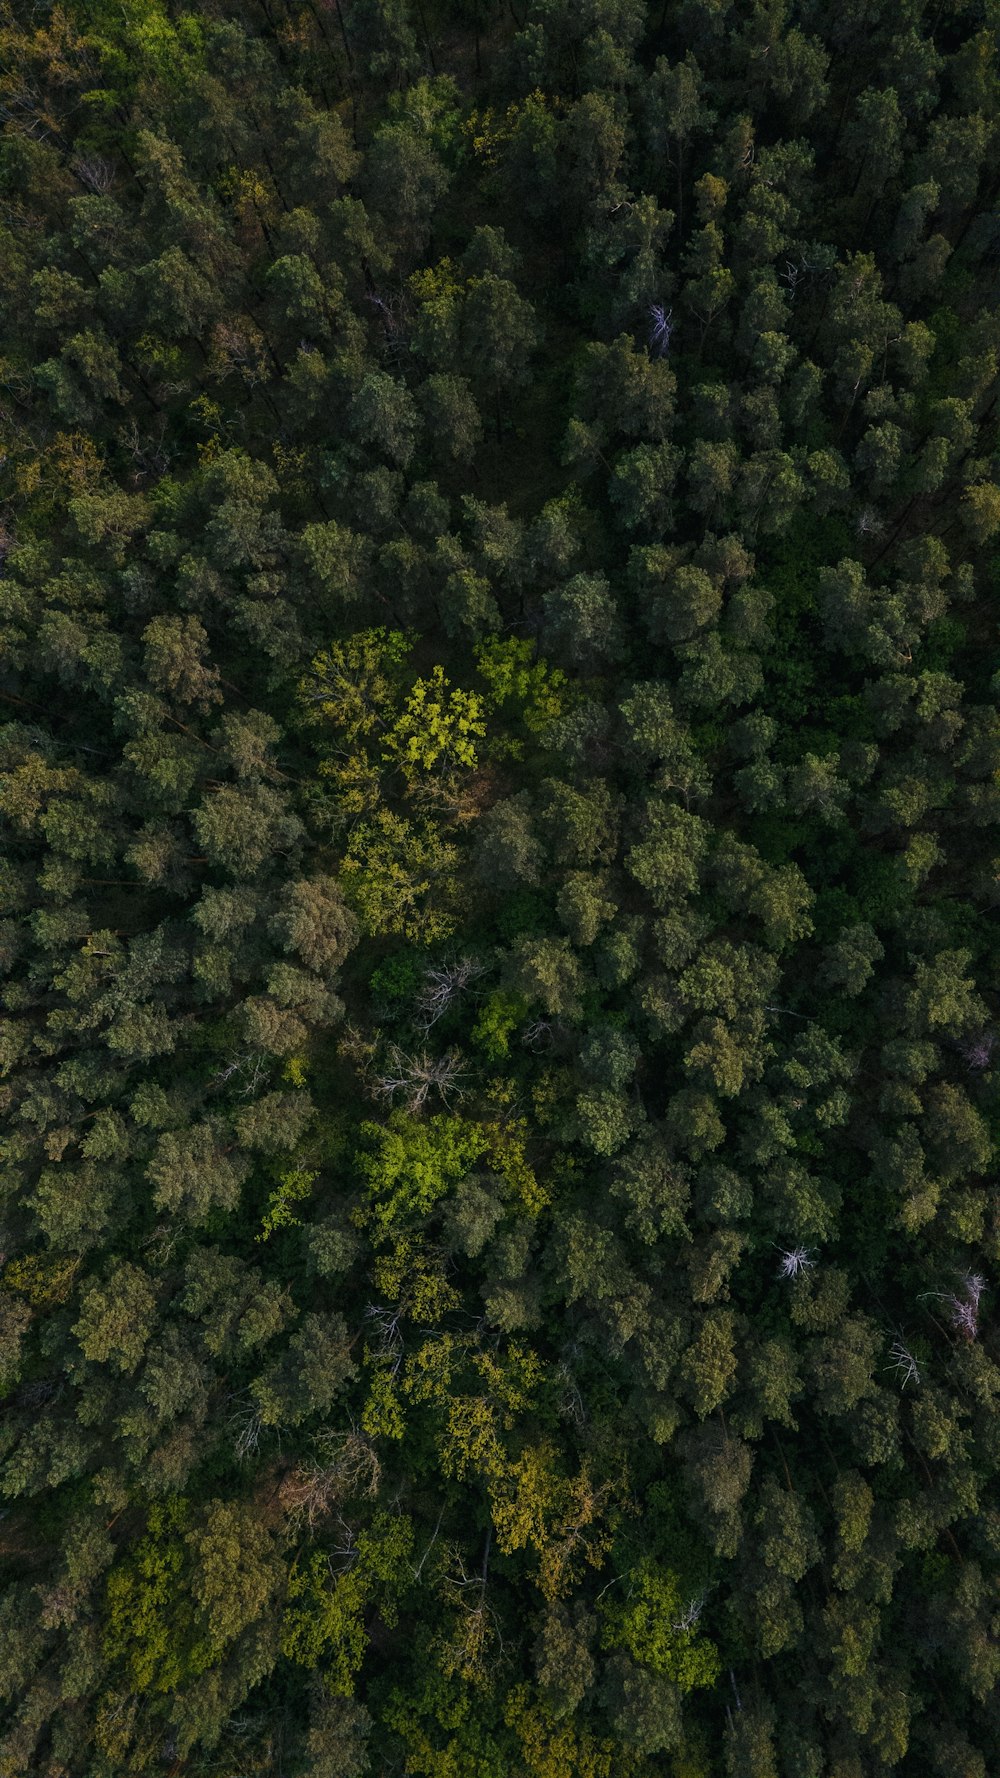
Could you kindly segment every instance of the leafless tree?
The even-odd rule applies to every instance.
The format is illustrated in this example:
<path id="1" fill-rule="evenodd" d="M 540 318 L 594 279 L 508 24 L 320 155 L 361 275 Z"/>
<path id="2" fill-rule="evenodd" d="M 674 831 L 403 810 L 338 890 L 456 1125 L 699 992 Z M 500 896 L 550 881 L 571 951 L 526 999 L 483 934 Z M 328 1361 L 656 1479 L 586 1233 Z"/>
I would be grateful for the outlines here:
<path id="1" fill-rule="evenodd" d="M 399 1327 L 402 1311 L 398 1308 L 395 1313 L 387 1307 L 369 1303 L 365 1311 L 365 1318 L 374 1325 L 374 1334 L 371 1342 L 373 1351 L 380 1356 L 386 1356 L 400 1351 L 403 1343 Z"/>
<path id="2" fill-rule="evenodd" d="M 168 470 L 172 454 L 166 444 L 167 416 L 161 413 L 157 419 L 155 436 L 143 436 L 136 421 L 132 420 L 118 432 L 117 436 L 124 449 L 128 451 L 136 467 L 134 476 L 137 481 L 153 476 L 161 476 Z"/>
<path id="3" fill-rule="evenodd" d="M 242 1717 L 231 1716 L 226 1720 L 225 1729 L 226 1735 L 236 1740 L 245 1739 L 248 1735 L 252 1734 L 257 1726 L 253 1718 L 248 1716 Z"/>
<path id="4" fill-rule="evenodd" d="M 786 261 L 786 272 L 780 275 L 780 280 L 788 285 L 790 296 L 790 301 L 794 302 L 795 297 L 799 284 L 803 278 L 811 275 L 815 269 L 803 254 L 799 262 Z"/>
<path id="5" fill-rule="evenodd" d="M 398 296 L 393 294 L 387 299 L 372 288 L 367 293 L 367 300 L 377 313 L 387 334 L 391 335 L 397 331 L 400 324 Z"/>
<path id="6" fill-rule="evenodd" d="M 963 1046 L 961 1052 L 969 1070 L 980 1071 L 989 1066 L 995 1046 L 995 1039 L 992 1033 L 985 1033 Z"/>
<path id="7" fill-rule="evenodd" d="M 360 1496 L 371 1497 L 376 1493 L 381 1477 L 381 1466 L 377 1455 L 367 1437 L 354 1426 L 342 1433 L 327 1432 L 317 1440 L 319 1455 L 317 1459 L 301 1464 L 283 1480 L 279 1494 L 282 1505 L 294 1523 L 305 1522 L 311 1531 L 319 1521 L 328 1516 L 340 1500 Z"/>
<path id="8" fill-rule="evenodd" d="M 791 1279 L 814 1267 L 816 1262 L 812 1255 L 812 1250 L 801 1245 L 790 1249 L 778 1249 L 780 1257 L 778 1277 Z"/>
<path id="9" fill-rule="evenodd" d="M 554 1042 L 554 1035 L 551 1021 L 538 1017 L 527 1026 L 522 1033 L 521 1040 L 527 1046 L 533 1049 L 543 1048 Z"/>
<path id="10" fill-rule="evenodd" d="M 558 1375 L 563 1380 L 564 1386 L 558 1410 L 561 1415 L 571 1421 L 574 1426 L 581 1429 L 586 1423 L 586 1411 L 583 1397 L 578 1384 L 568 1364 L 564 1363 L 559 1366 Z"/>
<path id="11" fill-rule="evenodd" d="M 406 324 L 407 320 L 407 310 L 403 295 L 400 291 L 392 292 L 386 297 L 370 285 L 367 294 L 367 300 L 377 314 L 382 330 L 385 353 L 391 358 L 397 358 L 403 354 L 407 346 Z"/>
<path id="12" fill-rule="evenodd" d="M 492 1544 L 492 1526 L 487 1528 L 483 1558 L 480 1570 L 471 1574 L 467 1573 L 464 1554 L 456 1545 L 449 1550 L 450 1561 L 453 1565 L 444 1576 L 444 1585 L 462 1591 L 471 1588 L 481 1589 L 485 1587 Z"/>
<path id="13" fill-rule="evenodd" d="M 355 1530 L 347 1521 L 338 1517 L 339 1541 L 332 1548 L 328 1559 L 331 1573 L 343 1572 L 354 1564 L 357 1556 L 357 1543 Z M 339 1558 L 339 1568 L 334 1565 L 333 1557 Z"/>
<path id="14" fill-rule="evenodd" d="M 95 154 L 78 158 L 71 163 L 71 170 L 85 187 L 98 195 L 105 196 L 111 194 L 115 181 L 115 169 L 112 163 Z"/>
<path id="15" fill-rule="evenodd" d="M 55 1379 L 40 1379 L 25 1385 L 19 1390 L 15 1398 L 17 1405 L 27 1408 L 30 1412 L 35 1412 L 54 1397 L 62 1393 L 62 1385 Z"/>
<path id="16" fill-rule="evenodd" d="M 377 1048 L 376 1042 L 364 1034 L 360 1028 L 353 1024 L 346 1024 L 343 1028 L 343 1033 L 337 1046 L 337 1052 L 340 1057 L 347 1061 L 362 1074 L 367 1076 L 371 1071 L 372 1062 Z"/>
<path id="17" fill-rule="evenodd" d="M 228 320 L 218 323 L 212 332 L 212 345 L 214 357 L 223 375 L 235 372 L 241 376 L 247 387 L 254 387 L 267 373 L 266 345 L 263 337 L 251 322 L 241 318 L 240 323 Z"/>
<path id="18" fill-rule="evenodd" d="M 672 309 L 666 310 L 662 304 L 652 304 L 649 309 L 650 330 L 648 343 L 655 356 L 662 357 L 668 354 L 673 332 Z"/>
<path id="19" fill-rule="evenodd" d="M 452 1100 L 463 1096 L 462 1082 L 464 1074 L 459 1053 L 452 1049 L 436 1057 L 425 1051 L 409 1056 L 397 1045 L 391 1044 L 387 1053 L 387 1067 L 384 1073 L 375 1077 L 373 1083 L 375 1094 L 393 1103 L 400 1098 L 408 1111 L 414 1112 L 423 1108 L 431 1094 L 435 1093 L 447 1107 Z"/>
<path id="20" fill-rule="evenodd" d="M 920 1372 L 916 1360 L 901 1339 L 896 1339 L 890 1347 L 890 1364 L 884 1368 L 892 1370 L 901 1377 L 901 1385 L 904 1389 L 909 1382 L 919 1385 L 921 1380 Z"/>
<path id="21" fill-rule="evenodd" d="M 495 1641 L 499 1654 L 503 1653 L 503 1641 L 497 1616 L 486 1595 L 487 1578 L 492 1544 L 492 1527 L 488 1527 L 482 1562 L 479 1572 L 467 1573 L 463 1552 L 455 1545 L 446 1550 L 440 1590 L 458 1609 L 465 1624 L 456 1652 L 455 1670 L 471 1672 L 476 1669 L 487 1647 Z"/>
<path id="22" fill-rule="evenodd" d="M 982 1295 L 986 1288 L 986 1282 L 982 1275 L 975 1273 L 967 1273 L 962 1275 L 961 1286 L 963 1298 L 973 1307 L 977 1314 Z"/>
<path id="23" fill-rule="evenodd" d="M 236 1428 L 234 1447 L 236 1458 L 241 1461 L 257 1452 L 263 1427 L 263 1419 L 260 1409 L 254 1404 L 246 1404 L 231 1416 L 230 1424 Z"/>
<path id="24" fill-rule="evenodd" d="M 971 1341 L 977 1337 L 978 1331 L 977 1306 L 971 1301 L 952 1295 L 945 1298 L 951 1324 L 964 1339 Z"/>
<path id="25" fill-rule="evenodd" d="M 436 1543 L 439 1534 L 445 1508 L 442 1506 L 433 1532 L 417 1565 L 412 1569 L 413 1579 L 418 1581 L 429 1556 Z"/>
<path id="26" fill-rule="evenodd" d="M 270 1061 L 264 1052 L 249 1052 L 244 1055 L 234 1058 L 223 1066 L 213 1078 L 213 1085 L 222 1086 L 234 1080 L 238 1083 L 239 1089 L 244 1097 L 255 1097 L 266 1083 L 270 1069 Z"/>
<path id="27" fill-rule="evenodd" d="M 673 1621 L 671 1627 L 677 1632 L 692 1630 L 701 1617 L 705 1604 L 706 1594 L 702 1593 L 691 1600 L 678 1619 Z"/>
<path id="28" fill-rule="evenodd" d="M 425 1031 L 430 1029 L 450 1008 L 464 990 L 484 973 L 483 965 L 468 957 L 463 957 L 451 964 L 427 969 L 418 1002 L 419 1023 Z"/>
<path id="29" fill-rule="evenodd" d="M 944 1302 L 951 1325 L 960 1336 L 970 1342 L 978 1337 L 978 1317 L 981 1298 L 986 1288 L 986 1280 L 978 1273 L 968 1272 L 960 1275 L 959 1292 L 950 1294 L 937 1292 L 925 1293 Z"/>

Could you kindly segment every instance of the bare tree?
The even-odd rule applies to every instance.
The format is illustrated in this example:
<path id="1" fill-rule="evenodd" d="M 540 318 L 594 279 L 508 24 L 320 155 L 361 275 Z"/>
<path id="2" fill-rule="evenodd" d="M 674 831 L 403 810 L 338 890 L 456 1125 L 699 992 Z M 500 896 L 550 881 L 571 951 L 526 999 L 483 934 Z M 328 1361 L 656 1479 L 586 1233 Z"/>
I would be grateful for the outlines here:
<path id="1" fill-rule="evenodd" d="M 397 356 L 406 346 L 405 330 L 407 318 L 407 309 L 402 293 L 398 291 L 390 292 L 386 298 L 370 284 L 366 299 L 375 311 L 381 324 L 385 347 L 389 356 Z"/>
<path id="2" fill-rule="evenodd" d="M 271 1064 L 265 1052 L 249 1052 L 231 1059 L 213 1078 L 213 1085 L 222 1086 L 235 1080 L 243 1097 L 255 1097 L 268 1080 Z"/>
<path id="3" fill-rule="evenodd" d="M 464 990 L 484 973 L 484 966 L 469 957 L 463 957 L 448 965 L 428 968 L 425 973 L 423 986 L 418 1001 L 419 1023 L 425 1031 L 430 1029 L 451 1007 Z"/>
<path id="4" fill-rule="evenodd" d="M 971 1341 L 978 1336 L 978 1319 L 976 1305 L 971 1301 L 954 1296 L 944 1298 L 947 1305 L 952 1326 L 965 1339 Z"/>
<path id="5" fill-rule="evenodd" d="M 305 1522 L 311 1531 L 317 1523 L 328 1515 L 341 1500 L 358 1496 L 372 1497 L 377 1491 L 381 1477 L 381 1466 L 377 1455 L 367 1437 L 353 1426 L 345 1432 L 325 1432 L 317 1441 L 319 1458 L 299 1465 L 283 1480 L 279 1493 L 280 1502 L 294 1523 Z"/>
<path id="6" fill-rule="evenodd" d="M 950 1323 L 960 1336 L 970 1342 L 978 1337 L 978 1316 L 981 1297 L 986 1288 L 986 1281 L 979 1273 L 970 1273 L 961 1274 L 959 1292 L 954 1294 L 934 1292 L 925 1294 L 939 1298 L 946 1306 Z"/>
<path id="7" fill-rule="evenodd" d="M 71 170 L 85 187 L 98 195 L 105 196 L 111 194 L 116 178 L 114 164 L 97 155 L 90 155 L 78 158 L 71 163 Z"/>
<path id="8" fill-rule="evenodd" d="M 672 309 L 666 310 L 662 304 L 652 304 L 649 309 L 650 328 L 648 341 L 650 348 L 655 356 L 662 357 L 668 355 L 673 332 Z"/>
<path id="9" fill-rule="evenodd" d="M 901 1339 L 896 1339 L 890 1347 L 890 1364 L 886 1368 L 901 1376 L 901 1385 L 904 1389 L 909 1382 L 919 1385 L 921 1380 L 920 1372 L 916 1360 Z"/>
<path id="10" fill-rule="evenodd" d="M 353 1565 L 357 1557 L 357 1540 L 355 1530 L 341 1515 L 338 1519 L 339 1541 L 332 1548 L 328 1557 L 328 1562 L 331 1574 L 345 1571 Z M 334 1566 L 333 1557 L 340 1558 L 340 1566 L 339 1570 Z"/>
<path id="11" fill-rule="evenodd" d="M 989 1067 L 995 1046 L 995 1038 L 991 1032 L 982 1034 L 962 1047 L 961 1053 L 969 1070 L 980 1071 Z"/>
<path id="12" fill-rule="evenodd" d="M 401 1351 L 403 1343 L 399 1327 L 403 1311 L 400 1307 L 394 1312 L 386 1306 L 370 1304 L 365 1308 L 365 1318 L 374 1325 L 374 1335 L 371 1343 L 373 1352 L 382 1357 Z"/>
<path id="13" fill-rule="evenodd" d="M 568 1364 L 563 1362 L 558 1368 L 557 1376 L 563 1381 L 564 1387 L 557 1411 L 579 1429 L 586 1424 L 586 1409 L 580 1388 Z"/>
<path id="14" fill-rule="evenodd" d="M 173 454 L 166 442 L 167 416 L 161 413 L 157 419 L 155 436 L 143 436 L 136 421 L 132 420 L 118 432 L 117 436 L 124 449 L 128 451 L 136 467 L 134 477 L 137 483 L 147 477 L 163 475 L 167 471 Z"/>
<path id="15" fill-rule="evenodd" d="M 673 1621 L 671 1627 L 676 1631 L 681 1632 L 693 1629 L 702 1615 L 707 1595 L 704 1592 L 691 1600 L 678 1619 Z"/>
<path id="16" fill-rule="evenodd" d="M 977 1313 L 982 1295 L 986 1288 L 986 1282 L 982 1275 L 975 1273 L 962 1274 L 961 1285 L 964 1299 L 968 1301 Z"/>
<path id="17" fill-rule="evenodd" d="M 432 1093 L 436 1093 L 445 1105 L 449 1106 L 452 1099 L 463 1097 L 462 1081 L 464 1074 L 459 1053 L 451 1049 L 437 1058 L 425 1050 L 412 1056 L 405 1053 L 398 1045 L 392 1044 L 387 1052 L 387 1071 L 375 1077 L 373 1085 L 376 1095 L 393 1103 L 400 1098 L 410 1112 L 421 1110 Z"/>
<path id="18" fill-rule="evenodd" d="M 418 1564 L 411 1569 L 415 1581 L 419 1579 L 429 1556 L 436 1543 L 439 1534 L 444 1512 L 444 1506 L 440 1510 L 435 1528 Z"/>
<path id="19" fill-rule="evenodd" d="M 264 337 L 248 319 L 240 317 L 239 321 L 225 320 L 218 323 L 212 332 L 212 348 L 215 361 L 222 375 L 234 372 L 240 375 L 247 387 L 253 387 L 266 376 L 268 367 Z"/>
<path id="20" fill-rule="evenodd" d="M 815 1266 L 816 1262 L 812 1255 L 812 1250 L 801 1245 L 790 1249 L 778 1249 L 780 1257 L 778 1276 L 782 1278 L 794 1278 Z"/>
<path id="21" fill-rule="evenodd" d="M 790 301 L 794 302 L 798 287 L 803 278 L 807 278 L 813 273 L 814 269 L 804 254 L 800 261 L 796 263 L 786 260 L 786 272 L 779 275 L 781 281 L 786 283 L 789 289 Z"/>
<path id="22" fill-rule="evenodd" d="M 498 1616 L 487 1598 L 487 1577 L 492 1541 L 492 1526 L 487 1531 L 482 1564 L 478 1573 L 467 1573 L 463 1552 L 455 1545 L 445 1550 L 439 1587 L 442 1595 L 456 1611 L 456 1631 L 442 1650 L 446 1669 L 468 1680 L 484 1674 L 486 1656 L 494 1648 L 497 1657 L 502 1656 L 504 1645 Z"/>
<path id="23" fill-rule="evenodd" d="M 255 1403 L 247 1403 L 231 1416 L 230 1423 L 236 1430 L 234 1445 L 235 1455 L 239 1461 L 256 1454 L 259 1446 L 263 1423 L 262 1412 Z"/>

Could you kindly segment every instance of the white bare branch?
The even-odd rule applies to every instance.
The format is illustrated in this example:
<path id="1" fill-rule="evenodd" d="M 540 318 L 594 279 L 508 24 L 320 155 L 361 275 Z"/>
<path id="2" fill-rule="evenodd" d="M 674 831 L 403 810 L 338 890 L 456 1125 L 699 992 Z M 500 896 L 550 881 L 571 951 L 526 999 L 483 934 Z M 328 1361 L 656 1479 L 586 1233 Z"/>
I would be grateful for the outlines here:
<path id="1" fill-rule="evenodd" d="M 256 1454 L 259 1446 L 263 1423 L 262 1413 L 256 1405 L 248 1404 L 231 1416 L 230 1423 L 236 1430 L 234 1449 L 237 1460 L 241 1461 Z"/>
<path id="2" fill-rule="evenodd" d="M 371 1497 L 376 1493 L 381 1477 L 381 1467 L 377 1454 L 365 1435 L 353 1427 L 344 1433 L 324 1433 L 318 1442 L 322 1459 L 301 1464 L 283 1480 L 280 1492 L 281 1503 L 294 1523 L 305 1522 L 311 1529 L 331 1512 L 340 1500 L 361 1496 Z"/>
<path id="3" fill-rule="evenodd" d="M 910 1381 L 919 1386 L 921 1379 L 920 1372 L 916 1360 L 901 1339 L 896 1339 L 890 1347 L 890 1364 L 884 1368 L 893 1371 L 901 1377 L 901 1387 L 905 1388 Z"/>
<path id="4" fill-rule="evenodd" d="M 977 1313 L 982 1295 L 986 1288 L 986 1281 L 979 1273 L 967 1273 L 962 1276 L 961 1284 L 963 1297 L 973 1308 Z"/>
<path id="5" fill-rule="evenodd" d="M 462 1083 L 464 1072 L 459 1053 L 452 1049 L 437 1058 L 426 1051 L 410 1056 L 397 1045 L 391 1044 L 387 1054 L 387 1071 L 374 1077 L 373 1087 L 377 1095 L 392 1102 L 401 1099 L 411 1113 L 422 1109 L 432 1093 L 436 1094 L 447 1107 L 453 1099 L 464 1097 Z"/>
<path id="6" fill-rule="evenodd" d="M 707 1595 L 704 1593 L 692 1599 L 677 1620 L 673 1620 L 671 1628 L 679 1632 L 692 1630 L 702 1615 Z"/>
<path id="7" fill-rule="evenodd" d="M 964 1045 L 961 1052 L 968 1068 L 973 1071 L 981 1071 L 989 1067 L 995 1047 L 995 1039 L 992 1033 L 986 1032 Z"/>
<path id="8" fill-rule="evenodd" d="M 816 1262 L 812 1255 L 812 1250 L 802 1246 L 796 1246 L 789 1250 L 778 1248 L 780 1257 L 778 1277 L 792 1279 L 815 1266 Z"/>
<path id="9" fill-rule="evenodd" d="M 384 1306 L 369 1304 L 365 1310 L 365 1318 L 374 1324 L 374 1334 L 372 1342 L 372 1350 L 380 1356 L 385 1356 L 400 1350 L 403 1343 L 399 1327 L 402 1310 L 393 1311 Z"/>
<path id="10" fill-rule="evenodd" d="M 969 1272 L 960 1275 L 960 1294 L 934 1292 L 925 1294 L 936 1297 L 946 1305 L 949 1320 L 952 1326 L 961 1337 L 969 1341 L 975 1340 L 978 1335 L 978 1317 L 981 1298 L 986 1288 L 986 1280 L 978 1273 Z"/>
<path id="11" fill-rule="evenodd" d="M 249 1052 L 232 1059 L 223 1066 L 213 1078 L 213 1085 L 222 1086 L 236 1080 L 243 1097 L 255 1097 L 267 1083 L 271 1065 L 265 1052 Z"/>
<path id="12" fill-rule="evenodd" d="M 649 346 L 655 356 L 662 357 L 668 354 L 674 327 L 672 320 L 672 309 L 666 310 L 663 304 L 652 304 L 649 309 Z"/>
<path id="13" fill-rule="evenodd" d="M 450 1008 L 465 989 L 484 972 L 484 966 L 469 957 L 463 957 L 451 964 L 427 969 L 418 1003 L 419 1023 L 424 1030 L 429 1030 Z"/>
<path id="14" fill-rule="evenodd" d="M 953 1295 L 944 1299 L 947 1305 L 952 1326 L 965 1339 L 971 1341 L 978 1336 L 978 1320 L 976 1304 Z"/>
<path id="15" fill-rule="evenodd" d="M 115 169 L 113 163 L 97 155 L 90 155 L 77 158 L 71 164 L 71 169 L 86 188 L 99 195 L 106 196 L 111 193 L 115 182 Z"/>

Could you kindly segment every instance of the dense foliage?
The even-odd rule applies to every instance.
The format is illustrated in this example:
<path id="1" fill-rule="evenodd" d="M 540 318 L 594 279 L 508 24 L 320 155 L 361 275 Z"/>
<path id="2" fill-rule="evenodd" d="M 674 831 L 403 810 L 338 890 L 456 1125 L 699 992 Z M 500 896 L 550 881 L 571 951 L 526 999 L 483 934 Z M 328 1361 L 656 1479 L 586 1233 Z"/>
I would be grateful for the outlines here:
<path id="1" fill-rule="evenodd" d="M 2 1079 L 0 1778 L 280 1774 L 335 1778 L 988 1778 L 1000 1748 L 1000 1417 L 997 1003 L 1000 768 L 996 594 L 1000 532 L 1000 73 L 997 0 L 459 0 L 69 0 L 0 6 Z"/>

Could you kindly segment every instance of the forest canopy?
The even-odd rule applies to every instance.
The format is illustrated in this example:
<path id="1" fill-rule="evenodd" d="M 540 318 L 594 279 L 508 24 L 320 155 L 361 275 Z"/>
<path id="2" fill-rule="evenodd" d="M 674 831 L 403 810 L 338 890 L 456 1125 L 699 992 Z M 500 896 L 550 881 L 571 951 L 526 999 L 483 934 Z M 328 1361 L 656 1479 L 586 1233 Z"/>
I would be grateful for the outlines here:
<path id="1" fill-rule="evenodd" d="M 995 0 L 73 0 L 0 1 L 0 1778 L 888 1778 L 990 1778 L 1000 1746 L 1000 1188 L 1000 837 L 1000 11 Z"/>

